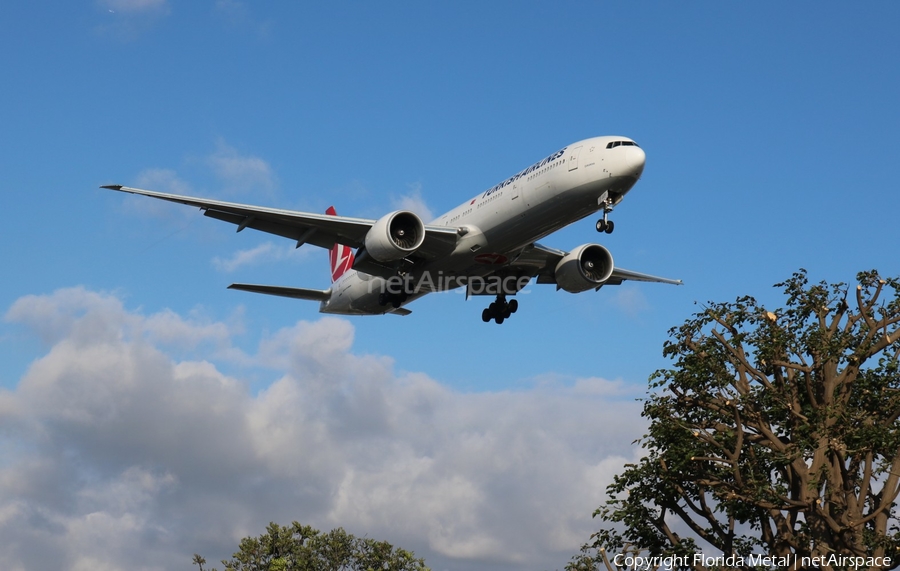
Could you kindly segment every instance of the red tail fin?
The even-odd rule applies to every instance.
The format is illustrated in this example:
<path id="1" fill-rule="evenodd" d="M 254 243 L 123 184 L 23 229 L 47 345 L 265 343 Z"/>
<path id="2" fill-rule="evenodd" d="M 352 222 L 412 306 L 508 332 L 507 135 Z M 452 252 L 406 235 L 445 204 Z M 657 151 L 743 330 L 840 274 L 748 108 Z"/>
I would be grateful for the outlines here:
<path id="1" fill-rule="evenodd" d="M 354 260 L 354 254 L 351 247 L 341 244 L 335 243 L 330 252 L 330 262 L 332 282 L 336 281 L 347 271 L 352 268 Z M 327 215 L 337 215 L 335 208 L 332 206 L 325 211 Z"/>

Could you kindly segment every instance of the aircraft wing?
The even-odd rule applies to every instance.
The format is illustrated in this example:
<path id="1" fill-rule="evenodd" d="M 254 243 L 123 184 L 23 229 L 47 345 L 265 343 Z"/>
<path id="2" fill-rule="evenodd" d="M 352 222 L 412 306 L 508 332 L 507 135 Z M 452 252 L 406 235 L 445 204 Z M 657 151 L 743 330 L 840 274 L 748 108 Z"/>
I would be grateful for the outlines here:
<path id="1" fill-rule="evenodd" d="M 357 248 L 364 246 L 365 236 L 376 220 L 319 214 L 256 206 L 171 194 L 116 185 L 107 185 L 102 188 L 146 196 L 196 207 L 202 210 L 206 216 L 235 224 L 238 232 L 249 228 L 295 240 L 298 247 L 307 243 L 330 250 L 337 243 Z M 425 238 L 421 247 L 415 252 L 415 256 L 427 259 L 433 259 L 449 253 L 454 249 L 458 238 L 457 229 L 452 227 L 425 225 Z"/>
<path id="2" fill-rule="evenodd" d="M 511 273 L 521 273 L 537 277 L 537 283 L 546 284 L 556 284 L 555 269 L 560 260 L 568 253 L 564 251 L 547 247 L 536 243 L 531 247 L 524 250 L 510 265 Z M 627 280 L 664 283 L 678 285 L 682 285 L 682 280 L 670 279 L 633 271 L 618 267 L 614 267 L 612 274 L 602 285 L 618 285 Z"/>

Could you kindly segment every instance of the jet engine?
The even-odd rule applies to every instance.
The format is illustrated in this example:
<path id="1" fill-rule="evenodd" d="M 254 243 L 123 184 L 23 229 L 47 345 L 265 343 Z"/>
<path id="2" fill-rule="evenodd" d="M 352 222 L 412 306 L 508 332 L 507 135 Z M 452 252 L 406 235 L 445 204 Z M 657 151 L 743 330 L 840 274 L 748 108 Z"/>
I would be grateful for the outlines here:
<path id="1" fill-rule="evenodd" d="M 424 240 L 425 234 L 424 224 L 416 214 L 408 211 L 396 211 L 386 215 L 377 221 L 368 232 L 365 238 L 365 248 L 370 256 L 380 262 L 388 262 L 400 259 L 413 252 L 421 246 Z"/>
<path id="2" fill-rule="evenodd" d="M 612 255 L 605 247 L 595 244 L 585 244 L 574 249 L 560 260 L 556 267 L 555 272 L 556 281 L 560 288 L 571 293 L 577 293 L 600 286 L 611 276 L 614 266 Z"/>

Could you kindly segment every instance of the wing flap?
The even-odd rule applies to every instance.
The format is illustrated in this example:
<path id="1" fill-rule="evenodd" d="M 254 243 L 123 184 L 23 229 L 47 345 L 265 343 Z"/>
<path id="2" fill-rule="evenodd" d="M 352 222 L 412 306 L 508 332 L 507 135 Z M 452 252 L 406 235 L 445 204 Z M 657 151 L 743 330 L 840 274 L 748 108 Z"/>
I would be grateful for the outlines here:
<path id="1" fill-rule="evenodd" d="M 205 216 L 237 225 L 239 231 L 248 228 L 298 241 L 298 246 L 308 243 L 323 248 L 330 249 L 336 241 L 340 241 L 341 237 L 326 231 L 320 231 L 314 226 L 305 226 L 297 224 L 291 224 L 253 216 L 247 216 L 216 210 L 207 209 L 204 213 Z"/>

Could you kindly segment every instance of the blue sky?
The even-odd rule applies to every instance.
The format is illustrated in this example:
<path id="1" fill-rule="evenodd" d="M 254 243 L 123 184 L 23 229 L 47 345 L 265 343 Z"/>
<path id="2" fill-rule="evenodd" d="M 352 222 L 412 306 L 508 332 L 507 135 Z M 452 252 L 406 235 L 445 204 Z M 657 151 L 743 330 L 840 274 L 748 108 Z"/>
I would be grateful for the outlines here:
<path id="1" fill-rule="evenodd" d="M 35 568 L 48 561 L 65 570 L 91 560 L 124 569 L 128 553 L 142 553 L 148 570 L 180 564 L 195 551 L 215 560 L 268 521 L 297 519 L 393 540 L 425 556 L 436 569 L 524 569 L 561 567 L 594 526 L 590 514 L 643 427 L 632 402 L 658 367 L 666 334 L 705 302 L 751 294 L 775 306 L 782 300 L 772 285 L 804 266 L 813 280 L 851 281 L 860 269 L 900 275 L 896 244 L 898 131 L 900 8 L 892 2 L 771 4 L 574 2 L 334 3 L 144 0 L 6 3 L 0 9 L 0 206 L 3 212 L 0 344 L 0 424 L 5 482 L 27 482 L 34 465 L 78 476 L 31 485 L 0 484 L 0 529 L 19 519 L 51 522 L 18 532 L 1 568 Z M 96 188 L 113 183 L 318 212 L 333 204 L 341 214 L 374 218 L 403 204 L 439 214 L 574 140 L 605 134 L 622 134 L 638 140 L 648 156 L 643 178 L 615 212 L 616 233 L 598 236 L 589 218 L 543 241 L 564 250 L 592 241 L 606 245 L 622 267 L 683 279 L 685 286 L 630 284 L 575 296 L 532 285 L 514 317 L 501 326 L 479 320 L 487 300 L 446 293 L 415 302 L 412 316 L 321 320 L 314 304 L 227 291 L 233 281 L 326 288 L 327 255 L 202 217 L 194 210 Z M 275 464 L 257 473 L 235 460 L 214 492 L 204 495 L 186 439 L 146 441 L 134 436 L 185 423 L 197 412 L 180 400 L 169 412 L 117 427 L 119 441 L 106 443 L 110 419 L 136 399 L 144 382 L 217 403 L 247 421 L 246 445 L 258 459 L 298 454 L 290 438 L 276 449 L 250 437 L 293 425 L 301 436 L 322 425 L 333 453 L 312 473 Z M 360 429 L 335 402 L 345 397 L 360 407 L 384 397 L 399 424 L 373 441 L 346 437 Z M 338 479 L 343 486 L 289 502 L 273 499 L 219 513 L 214 499 L 258 493 L 250 482 L 276 482 L 288 491 Z M 96 513 L 143 522 L 108 545 L 84 540 Z M 355 511 L 340 502 L 356 493 L 362 498 L 426 498 L 379 521 L 385 506 L 360 500 Z M 579 481 L 537 476 L 554 450 Z M 455 483 L 457 512 L 442 504 L 437 467 Z M 267 405 L 283 389 L 285 403 L 318 403 L 305 416 Z M 49 538 L 55 546 L 45 562 L 23 546 Z M 406 462 L 424 471 L 413 483 L 389 470 Z M 208 498 L 187 516 L 172 497 Z M 146 351 L 161 368 L 156 377 L 137 365 Z M 211 451 L 220 432 L 189 441 Z M 100 490 L 119 490 L 125 499 L 111 505 Z M 177 383 L 199 370 L 196 392 Z M 529 436 L 514 455 L 509 434 Z M 380 449 L 385 454 L 362 461 L 356 451 Z M 74 363 L 97 350 L 83 375 Z M 480 444 L 463 446 L 472 426 Z"/>

